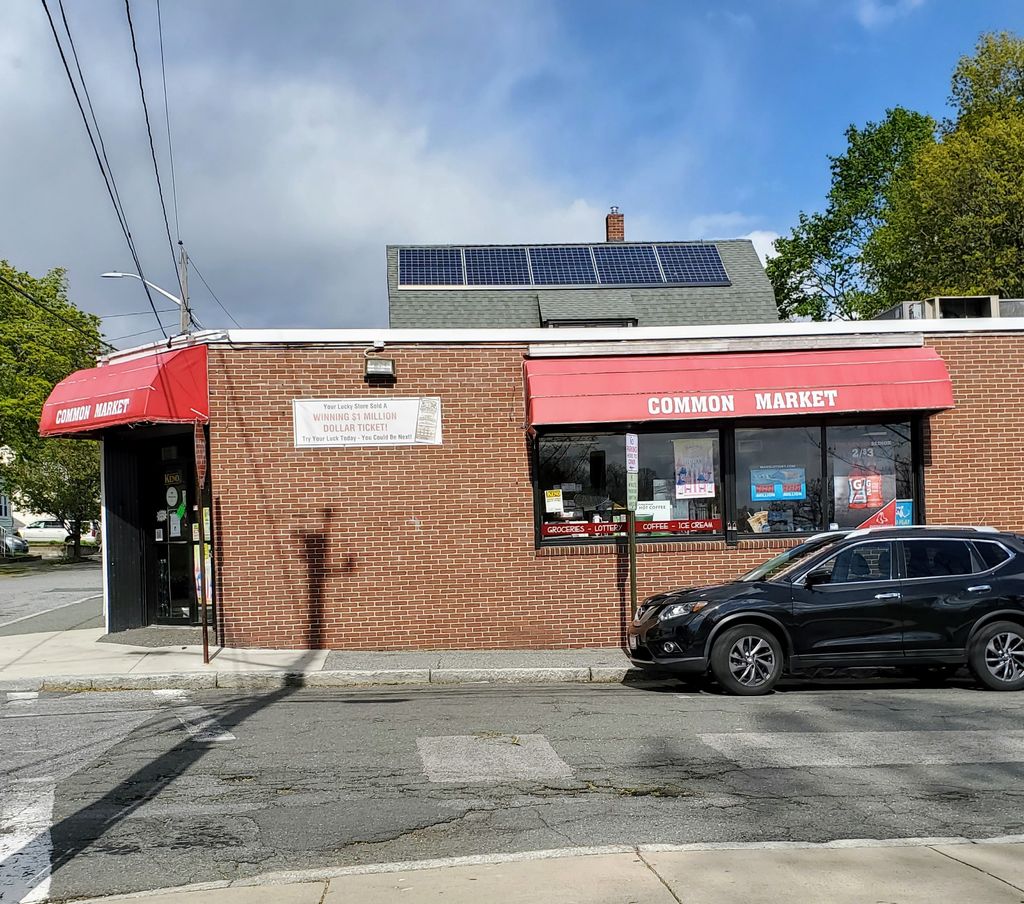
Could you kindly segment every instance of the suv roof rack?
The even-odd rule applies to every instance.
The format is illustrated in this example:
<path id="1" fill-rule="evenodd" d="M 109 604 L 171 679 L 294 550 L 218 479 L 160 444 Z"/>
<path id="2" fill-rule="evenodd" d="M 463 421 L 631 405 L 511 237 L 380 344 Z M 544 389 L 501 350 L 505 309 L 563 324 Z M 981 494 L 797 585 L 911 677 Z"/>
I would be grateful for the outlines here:
<path id="1" fill-rule="evenodd" d="M 854 529 L 847 536 L 860 536 L 880 531 L 931 530 L 953 530 L 970 531 L 982 533 L 1000 533 L 997 528 L 988 526 L 940 524 L 923 525 L 883 526 L 876 526 Z"/>

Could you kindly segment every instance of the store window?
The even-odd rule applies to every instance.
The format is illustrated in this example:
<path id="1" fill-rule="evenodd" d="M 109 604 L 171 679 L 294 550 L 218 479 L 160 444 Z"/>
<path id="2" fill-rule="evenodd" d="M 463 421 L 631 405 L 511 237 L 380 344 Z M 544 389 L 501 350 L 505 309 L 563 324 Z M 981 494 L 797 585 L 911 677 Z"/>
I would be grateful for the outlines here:
<path id="1" fill-rule="evenodd" d="M 828 519 L 830 524 L 842 529 L 855 528 L 866 524 L 879 526 L 908 525 L 914 523 L 913 478 L 910 423 L 826 427 L 830 495 Z"/>
<path id="2" fill-rule="evenodd" d="M 821 428 L 787 427 L 740 429 L 736 431 L 736 480 L 737 532 L 743 534 L 816 532 L 822 529 L 822 495 Z"/>
<path id="3" fill-rule="evenodd" d="M 764 534 L 797 535 L 829 530 L 920 523 L 915 496 L 915 465 L 912 422 L 825 425 L 820 422 L 801 426 L 744 427 L 670 432 L 637 430 L 639 451 L 637 534 L 641 539 L 723 536 L 728 528 L 730 540 Z M 549 433 L 538 436 L 538 506 L 541 541 L 612 539 L 626 536 L 625 431 L 601 433 Z M 729 499 L 723 492 L 728 481 Z"/>
<path id="4" fill-rule="evenodd" d="M 549 434 L 538 437 L 541 518 L 541 537 L 546 539 L 626 536 L 626 516 L 625 435 Z M 699 534 L 722 534 L 721 494 L 722 486 L 718 431 L 668 433 L 639 432 L 638 501 L 636 515 L 638 535 L 649 538 Z"/>

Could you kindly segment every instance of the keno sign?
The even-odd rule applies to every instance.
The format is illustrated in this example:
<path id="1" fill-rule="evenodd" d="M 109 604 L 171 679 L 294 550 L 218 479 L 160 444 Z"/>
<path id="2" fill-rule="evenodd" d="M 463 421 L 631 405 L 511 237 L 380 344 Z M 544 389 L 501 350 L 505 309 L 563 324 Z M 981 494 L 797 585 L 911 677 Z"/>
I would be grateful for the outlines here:
<path id="1" fill-rule="evenodd" d="M 296 448 L 331 448 L 349 446 L 412 445 L 442 445 L 441 400 L 435 397 L 418 398 L 328 399 L 293 399 L 294 444 Z"/>

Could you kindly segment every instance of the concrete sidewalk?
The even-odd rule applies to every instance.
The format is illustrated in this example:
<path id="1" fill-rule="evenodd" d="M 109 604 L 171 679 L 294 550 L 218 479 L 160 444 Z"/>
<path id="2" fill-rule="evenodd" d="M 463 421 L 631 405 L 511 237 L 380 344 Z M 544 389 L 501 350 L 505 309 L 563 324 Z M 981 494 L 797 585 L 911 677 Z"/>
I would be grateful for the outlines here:
<path id="1" fill-rule="evenodd" d="M 184 688 L 198 689 L 223 688 L 265 689 L 286 686 L 332 687 L 377 684 L 447 684 L 491 681 L 509 683 L 621 681 L 632 671 L 624 654 L 618 649 L 458 651 L 434 651 L 405 653 L 211 648 L 211 664 L 203 665 L 201 646 L 159 647 L 98 643 L 104 629 L 90 629 L 18 634 L 0 637 L 0 691 L 61 691 Z"/>
<path id="2" fill-rule="evenodd" d="M 781 844 L 760 846 L 650 846 L 594 849 L 588 852 L 556 851 L 411 864 L 390 864 L 305 873 L 271 875 L 233 883 L 223 882 L 136 895 L 93 899 L 90 903 L 143 900 L 152 904 L 375 904 L 443 902 L 447 904 L 478 904 L 489 901 L 517 904 L 730 904 L 743 900 L 764 904 L 866 904 L 936 904 L 968 901 L 972 904 L 1019 904 L 1024 898 L 1024 843 L 975 843 L 957 839 L 920 839 L 890 842 L 854 841 L 819 845 Z"/>

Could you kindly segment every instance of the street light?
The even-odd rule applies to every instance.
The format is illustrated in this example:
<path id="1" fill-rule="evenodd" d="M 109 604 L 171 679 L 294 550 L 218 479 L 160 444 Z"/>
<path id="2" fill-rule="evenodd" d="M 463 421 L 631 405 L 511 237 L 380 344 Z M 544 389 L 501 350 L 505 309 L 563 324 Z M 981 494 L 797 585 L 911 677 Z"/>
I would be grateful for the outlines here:
<path id="1" fill-rule="evenodd" d="M 101 274 L 101 278 L 134 278 L 144 282 L 147 286 L 168 299 L 178 306 L 181 312 L 180 322 L 182 333 L 188 333 L 191 317 L 190 312 L 187 306 L 183 303 L 181 299 L 151 282 L 134 273 L 113 271 Z"/>

